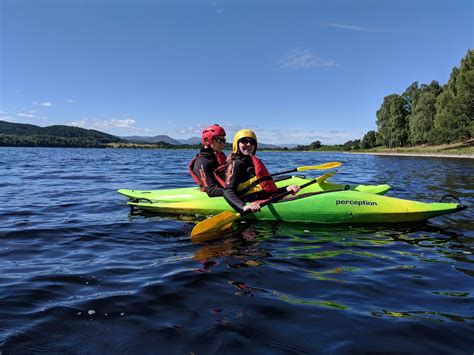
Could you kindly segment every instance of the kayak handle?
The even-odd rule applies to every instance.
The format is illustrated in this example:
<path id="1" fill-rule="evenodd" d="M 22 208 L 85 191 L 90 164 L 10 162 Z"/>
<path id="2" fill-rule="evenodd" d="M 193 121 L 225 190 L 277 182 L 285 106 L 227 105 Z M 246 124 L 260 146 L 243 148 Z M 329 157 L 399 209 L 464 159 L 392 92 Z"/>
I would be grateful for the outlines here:
<path id="1" fill-rule="evenodd" d="M 460 199 L 458 197 L 451 194 L 447 194 L 443 196 L 442 196 L 439 201 L 440 202 L 444 202 L 445 199 L 449 198 L 453 199 L 461 205 L 462 205 L 462 203 Z"/>
<path id="2" fill-rule="evenodd" d="M 449 194 L 447 194 L 442 197 L 441 196 L 440 202 L 444 202 L 442 201 L 447 198 L 451 198 L 458 202 L 457 210 L 463 210 L 468 208 L 468 206 L 462 204 L 461 200 L 457 197 L 453 195 Z"/>

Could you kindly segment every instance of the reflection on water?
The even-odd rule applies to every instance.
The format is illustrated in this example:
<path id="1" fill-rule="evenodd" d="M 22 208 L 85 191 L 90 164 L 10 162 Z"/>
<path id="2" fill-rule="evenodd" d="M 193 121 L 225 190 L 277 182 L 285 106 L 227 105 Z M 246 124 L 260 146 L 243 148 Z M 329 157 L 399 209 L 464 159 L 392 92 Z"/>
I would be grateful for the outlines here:
<path id="1" fill-rule="evenodd" d="M 0 269 L 0 353 L 157 353 L 209 354 L 216 353 L 358 353 L 395 351 L 414 353 L 471 353 L 474 346 L 472 337 L 474 289 L 474 209 L 438 218 L 424 224 L 336 226 L 259 222 L 239 223 L 218 239 L 193 244 L 189 237 L 196 218 L 131 214 L 122 197 L 115 192 L 119 188 L 152 189 L 180 187 L 192 185 L 185 162 L 196 152 L 183 151 L 56 149 L 20 149 L 0 148 L 0 167 L 6 171 L 0 182 Z M 341 154 L 263 152 L 261 156 L 272 172 L 286 170 L 298 166 L 315 165 L 329 161 L 341 161 L 343 165 L 331 181 L 355 184 L 391 184 L 389 195 L 432 202 L 446 193 L 456 194 L 466 205 L 473 205 L 474 163 L 465 160 L 387 157 Z"/>
<path id="2" fill-rule="evenodd" d="M 311 297 L 300 297 L 292 292 L 286 293 L 275 289 L 250 286 L 244 282 L 233 284 L 240 289 L 239 294 L 265 298 L 272 297 L 288 303 L 309 306 L 327 307 L 357 313 L 363 311 L 377 317 L 393 317 L 442 322 L 449 320 L 458 322 L 474 320 L 467 310 L 473 297 L 473 287 L 463 282 L 452 282 L 463 290 L 440 290 L 440 285 L 447 285 L 445 277 L 457 277 L 453 273 L 460 270 L 454 266 L 459 262 L 472 263 L 472 241 L 453 231 L 447 232 L 437 226 L 428 224 L 395 225 L 391 228 L 374 226 L 340 227 L 324 227 L 306 224 L 281 224 L 263 222 L 240 225 L 226 238 L 203 244 L 195 253 L 195 259 L 201 262 L 217 264 L 231 257 L 240 261 L 228 267 L 266 267 L 280 272 L 296 274 L 304 278 L 304 288 L 316 287 L 332 290 L 330 300 Z M 428 310 L 440 303 L 434 296 L 462 298 L 469 301 L 456 306 L 460 313 Z M 393 311 L 394 293 L 404 299 L 402 310 Z M 438 275 L 430 275 L 434 263 L 448 268 Z M 386 293 L 389 289 L 397 290 L 387 299 L 367 296 L 373 294 L 382 295 L 384 288 Z M 350 287 L 350 298 L 363 299 L 363 304 L 344 301 Z M 420 295 L 424 298 L 423 310 L 416 310 Z M 414 306 L 415 310 L 404 310 L 408 307 Z M 463 248 L 458 252 L 452 252 L 457 248 Z M 406 301 L 413 297 L 413 302 Z"/>

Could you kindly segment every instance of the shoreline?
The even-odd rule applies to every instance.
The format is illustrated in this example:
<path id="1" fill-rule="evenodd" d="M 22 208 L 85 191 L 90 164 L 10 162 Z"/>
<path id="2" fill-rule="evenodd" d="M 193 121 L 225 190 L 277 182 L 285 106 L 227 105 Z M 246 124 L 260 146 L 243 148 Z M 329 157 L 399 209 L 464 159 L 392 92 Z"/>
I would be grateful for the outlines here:
<path id="1" fill-rule="evenodd" d="M 389 156 L 422 157 L 445 158 L 457 158 L 470 159 L 474 159 L 474 154 L 453 154 L 431 153 L 412 153 L 392 152 L 343 152 L 349 154 L 361 154 L 370 155 Z"/>

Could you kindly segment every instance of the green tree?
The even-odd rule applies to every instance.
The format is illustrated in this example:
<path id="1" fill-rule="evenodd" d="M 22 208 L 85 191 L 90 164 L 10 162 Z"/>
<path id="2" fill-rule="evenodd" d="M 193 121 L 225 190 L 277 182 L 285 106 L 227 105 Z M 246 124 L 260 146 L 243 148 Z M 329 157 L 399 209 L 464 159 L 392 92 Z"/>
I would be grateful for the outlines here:
<path id="1" fill-rule="evenodd" d="M 403 98 L 405 102 L 404 103 L 404 108 L 407 114 L 410 114 L 412 111 L 412 109 L 417 100 L 420 93 L 420 89 L 418 86 L 418 81 L 415 81 L 408 87 L 402 95 Z"/>
<path id="2" fill-rule="evenodd" d="M 309 149 L 312 150 L 316 150 L 322 147 L 322 145 L 320 141 L 318 140 L 313 142 L 309 145 Z"/>
<path id="3" fill-rule="evenodd" d="M 406 101 L 401 95 L 393 94 L 385 97 L 380 109 L 376 112 L 377 119 L 378 135 L 378 139 L 380 143 L 390 148 L 405 146 L 408 138 L 408 131 Z"/>
<path id="4" fill-rule="evenodd" d="M 377 144 L 376 136 L 376 132 L 373 130 L 371 130 L 366 133 L 361 141 L 360 145 L 362 149 L 369 149 L 376 146 Z"/>
<path id="5" fill-rule="evenodd" d="M 357 140 L 350 140 L 346 142 L 342 145 L 343 149 L 343 150 L 347 151 L 352 150 L 356 150 L 360 149 L 360 144 L 361 140 L 359 139 L 355 139 Z"/>
<path id="6" fill-rule="evenodd" d="M 448 82 L 444 90 L 438 97 L 436 103 L 436 111 L 433 134 L 431 139 L 433 143 L 446 143 L 469 138 L 473 136 L 474 106 L 474 50 L 468 50 L 467 54 L 461 61 L 459 69 L 455 67 L 452 71 Z"/>
<path id="7" fill-rule="evenodd" d="M 412 145 L 427 143 L 434 125 L 434 118 L 436 111 L 435 106 L 436 102 L 436 98 L 431 92 L 426 92 L 421 94 L 412 114 L 409 117 L 409 140 Z"/>

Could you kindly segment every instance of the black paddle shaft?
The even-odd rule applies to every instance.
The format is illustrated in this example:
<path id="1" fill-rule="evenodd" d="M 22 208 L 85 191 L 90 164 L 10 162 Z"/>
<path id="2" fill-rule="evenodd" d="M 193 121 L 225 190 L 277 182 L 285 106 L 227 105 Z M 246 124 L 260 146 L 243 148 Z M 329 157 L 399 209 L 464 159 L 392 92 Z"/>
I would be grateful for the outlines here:
<path id="1" fill-rule="evenodd" d="M 293 172 L 297 172 L 298 170 L 298 168 L 296 168 L 289 170 L 285 171 L 272 174 L 269 176 L 275 176 L 289 173 Z"/>
<path id="2" fill-rule="evenodd" d="M 283 193 L 282 193 L 271 198 L 267 200 L 260 204 L 260 208 L 265 206 L 273 203 L 292 193 L 291 191 L 287 191 Z M 300 190 L 315 183 L 319 180 L 316 178 L 300 186 Z M 255 211 L 247 210 L 240 213 L 240 216 L 244 216 L 250 213 L 252 213 Z"/>

